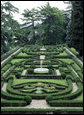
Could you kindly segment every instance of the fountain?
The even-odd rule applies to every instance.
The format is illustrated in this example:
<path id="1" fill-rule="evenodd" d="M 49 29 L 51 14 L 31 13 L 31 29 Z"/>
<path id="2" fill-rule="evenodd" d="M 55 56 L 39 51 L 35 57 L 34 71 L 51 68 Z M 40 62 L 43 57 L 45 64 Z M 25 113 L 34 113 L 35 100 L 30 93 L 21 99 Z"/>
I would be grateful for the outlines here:
<path id="1" fill-rule="evenodd" d="M 50 70 L 46 68 L 42 68 L 43 60 L 45 59 L 45 55 L 40 55 L 40 68 L 35 68 L 34 71 L 36 73 L 48 73 L 49 71 Z M 44 46 L 43 48 L 45 49 Z"/>
<path id="2" fill-rule="evenodd" d="M 44 46 L 39 50 L 44 51 L 47 49 L 45 48 L 44 47 Z"/>
<path id="3" fill-rule="evenodd" d="M 40 60 L 40 68 L 35 68 L 34 71 L 36 73 L 48 73 L 49 71 L 50 70 L 46 68 L 42 68 L 42 66 L 43 60 Z"/>

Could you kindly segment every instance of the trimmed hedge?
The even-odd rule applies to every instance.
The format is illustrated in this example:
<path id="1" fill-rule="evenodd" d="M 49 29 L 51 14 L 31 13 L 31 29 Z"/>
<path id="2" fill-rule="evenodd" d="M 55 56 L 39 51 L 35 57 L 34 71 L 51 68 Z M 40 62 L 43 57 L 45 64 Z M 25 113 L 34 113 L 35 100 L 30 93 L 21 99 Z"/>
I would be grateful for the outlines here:
<path id="1" fill-rule="evenodd" d="M 10 79 L 10 76 L 9 76 L 12 71 L 15 67 L 16 66 L 12 66 L 7 73 L 3 76 L 6 82 L 7 81 Z"/>
<path id="2" fill-rule="evenodd" d="M 82 107 L 83 106 L 83 102 L 75 100 L 51 100 L 53 101 L 49 101 L 48 104 L 51 106 L 55 106 L 58 107 L 56 106 L 67 107 Z"/>
<path id="3" fill-rule="evenodd" d="M 6 72 L 11 66 L 11 64 L 6 64 L 8 65 L 5 65 L 2 69 L 3 72 Z"/>
<path id="4" fill-rule="evenodd" d="M 13 53 L 20 48 L 19 47 L 18 45 L 17 48 L 12 49 L 12 50 L 7 52 L 1 56 L 1 62 L 3 60 Z"/>
<path id="5" fill-rule="evenodd" d="M 17 91 L 12 88 L 10 83 L 7 85 L 7 92 L 14 95 L 23 96 L 31 96 L 33 100 L 34 99 L 44 99 L 45 98 L 47 94 L 35 94 L 23 93 L 19 91 Z M 10 82 L 13 82 L 11 80 L 10 80 Z"/>
<path id="6" fill-rule="evenodd" d="M 11 106 L 16 106 L 14 107 L 19 106 L 23 106 L 27 105 L 26 101 L 15 100 L 11 100 L 1 99 L 1 105 L 2 107 Z"/>
<path id="7" fill-rule="evenodd" d="M 8 108 L 1 108 L 1 113 L 4 114 L 66 114 L 64 113 L 69 114 L 83 114 L 83 109 L 82 108 L 80 109 L 81 108 L 75 109 L 45 109 L 37 108 L 39 109 L 34 108 L 28 109 L 30 108 L 10 108 L 12 109 Z"/>
<path id="8" fill-rule="evenodd" d="M 81 69 L 83 69 L 83 66 L 76 58 L 72 57 L 72 58 Z"/>
<path id="9" fill-rule="evenodd" d="M 69 100 L 77 98 L 82 92 L 83 89 L 82 86 L 81 82 L 79 82 L 77 83 L 78 87 L 77 91 L 70 94 L 65 95 L 61 96 L 54 96 L 53 95 L 52 100 L 61 100 L 59 99 L 64 100 Z"/>
<path id="10" fill-rule="evenodd" d="M 5 62 L 1 64 L 1 70 L 6 64 L 10 63 L 10 61 L 14 58 L 11 57 L 10 58 L 5 61 Z"/>
<path id="11" fill-rule="evenodd" d="M 49 103 L 49 101 L 53 99 L 55 96 L 59 96 L 66 95 L 71 92 L 73 87 L 71 78 L 67 78 L 66 81 L 67 79 L 68 88 L 67 88 L 63 91 L 51 94 L 52 95 L 49 95 L 45 98 L 48 103 Z"/>
<path id="12" fill-rule="evenodd" d="M 8 92 L 1 91 L 1 94 L 2 98 L 9 100 L 20 100 L 18 101 L 22 100 L 27 101 L 27 104 L 30 104 L 32 100 L 30 96 L 19 96 L 7 93 Z"/>
<path id="13" fill-rule="evenodd" d="M 25 78 L 30 79 L 61 79 L 61 74 L 60 76 L 56 75 L 54 75 L 46 74 L 48 75 L 44 74 L 38 74 L 34 75 L 36 74 L 32 74 L 30 75 L 26 75 L 22 76 L 21 74 L 21 77 L 27 79 Z"/>

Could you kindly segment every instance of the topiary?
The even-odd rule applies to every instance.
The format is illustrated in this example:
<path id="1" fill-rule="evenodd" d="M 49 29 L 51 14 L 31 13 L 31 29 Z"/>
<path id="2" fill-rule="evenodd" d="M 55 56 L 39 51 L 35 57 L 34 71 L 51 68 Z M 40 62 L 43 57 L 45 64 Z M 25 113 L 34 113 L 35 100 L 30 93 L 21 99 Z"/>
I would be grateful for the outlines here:
<path id="1" fill-rule="evenodd" d="M 27 70 L 29 71 L 28 72 L 29 74 L 33 74 L 34 72 L 35 71 L 31 68 Z"/>
<path id="2" fill-rule="evenodd" d="M 61 75 L 64 80 L 66 78 L 66 74 L 63 72 Z"/>
<path id="3" fill-rule="evenodd" d="M 32 99 L 30 96 L 25 96 L 25 98 L 24 98 L 28 105 L 31 103 Z"/>
<path id="4" fill-rule="evenodd" d="M 47 97 L 45 98 L 48 103 L 52 98 L 52 96 L 48 95 L 49 96 L 45 96 Z"/>

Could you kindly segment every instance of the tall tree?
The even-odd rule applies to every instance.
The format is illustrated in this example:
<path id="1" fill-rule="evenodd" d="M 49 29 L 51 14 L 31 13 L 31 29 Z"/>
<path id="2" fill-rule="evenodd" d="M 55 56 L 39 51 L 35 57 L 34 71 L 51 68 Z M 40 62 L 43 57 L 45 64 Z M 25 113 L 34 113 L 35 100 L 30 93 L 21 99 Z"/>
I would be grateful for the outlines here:
<path id="1" fill-rule="evenodd" d="M 83 1 L 71 1 L 72 6 L 72 10 L 71 23 L 71 31 L 70 29 L 71 37 L 71 42 L 72 46 L 78 50 L 81 56 L 82 54 L 83 56 Z"/>
<path id="2" fill-rule="evenodd" d="M 6 3 L 1 4 L 1 47 L 2 51 L 1 49 L 2 53 L 3 53 L 7 52 L 10 48 L 12 45 L 14 48 L 14 41 L 15 43 L 14 39 L 14 35 L 15 31 L 18 26 L 19 25 L 17 21 L 13 19 L 13 13 L 18 12 L 18 9 L 15 7 L 9 2 L 4 2 Z"/>
<path id="3" fill-rule="evenodd" d="M 36 40 L 35 35 L 35 21 L 38 21 L 39 19 L 37 13 L 38 15 L 38 13 L 37 9 L 33 8 L 31 9 L 33 10 L 26 9 L 25 8 L 24 13 L 21 14 L 25 17 L 21 20 L 25 21 L 25 25 L 26 24 L 32 23 L 32 26 L 31 31 L 33 36 L 31 40 L 31 43 L 35 43 Z"/>
<path id="4" fill-rule="evenodd" d="M 50 44 L 48 45 L 52 44 L 56 44 L 64 42 L 65 34 L 65 26 L 64 28 L 66 20 L 65 18 L 65 14 L 64 16 L 63 11 L 62 11 L 57 8 L 53 7 L 52 8 L 48 2 L 47 5 L 43 7 L 40 8 L 41 12 L 40 10 L 41 15 L 42 23 L 44 31 L 43 39 L 44 37 L 43 42 L 43 44 Z"/>

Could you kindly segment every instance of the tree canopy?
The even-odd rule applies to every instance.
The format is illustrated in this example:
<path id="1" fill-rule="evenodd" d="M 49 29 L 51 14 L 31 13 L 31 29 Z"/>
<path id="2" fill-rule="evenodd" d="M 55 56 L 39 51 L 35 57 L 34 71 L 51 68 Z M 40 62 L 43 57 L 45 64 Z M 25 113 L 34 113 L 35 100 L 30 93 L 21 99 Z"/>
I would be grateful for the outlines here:
<path id="1" fill-rule="evenodd" d="M 25 44 L 29 44 L 48 45 L 54 45 L 64 43 L 68 43 L 68 45 L 77 49 L 80 53 L 80 55 L 83 55 L 83 1 L 70 1 L 64 3 L 69 3 L 70 5 L 68 8 L 67 12 L 66 12 L 55 7 L 51 7 L 49 3 L 48 3 L 44 6 L 43 6 L 36 8 L 32 8 L 31 10 L 27 9 L 24 9 L 24 12 L 22 13 L 23 19 L 22 17 L 23 23 L 24 24 L 18 24 L 20 23 L 16 21 L 13 16 L 14 13 L 19 13 L 19 9 L 12 5 L 11 2 L 9 2 L 1 3 L 1 52 L 2 54 L 6 52 L 12 48 L 17 46 L 18 43 L 18 45 Z"/>

